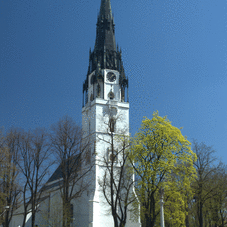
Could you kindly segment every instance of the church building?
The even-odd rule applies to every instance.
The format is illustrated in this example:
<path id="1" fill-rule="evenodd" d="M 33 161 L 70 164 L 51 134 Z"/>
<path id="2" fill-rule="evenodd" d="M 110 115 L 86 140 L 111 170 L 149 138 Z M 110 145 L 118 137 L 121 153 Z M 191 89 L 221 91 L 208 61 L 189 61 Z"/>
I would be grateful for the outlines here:
<path id="1" fill-rule="evenodd" d="M 89 183 L 89 187 L 85 190 L 81 196 L 72 201 L 71 208 L 72 221 L 71 226 L 80 227 L 114 227 L 114 222 L 110 206 L 106 200 L 101 186 L 108 162 L 114 162 L 114 168 L 120 168 L 122 156 L 119 142 L 111 140 L 119 135 L 129 136 L 129 108 L 128 85 L 128 79 L 125 74 L 122 59 L 122 54 L 117 45 L 115 39 L 115 26 L 111 8 L 110 0 L 101 0 L 101 6 L 97 21 L 95 48 L 89 54 L 89 64 L 83 87 L 82 119 L 83 139 L 89 141 L 89 159 L 88 164 L 92 165 L 92 169 L 84 180 Z M 61 172 L 59 167 L 46 184 L 44 192 L 39 207 L 40 212 L 36 213 L 36 222 L 37 226 L 53 226 L 60 227 L 62 224 L 62 202 L 60 190 Z M 135 218 L 130 211 L 127 211 L 127 218 L 126 227 L 140 227 L 140 217 Z M 21 226 L 23 218 L 23 210 L 18 209 L 15 214 L 11 223 L 11 227 L 16 227 Z M 31 214 L 27 214 L 27 218 L 26 227 L 30 225 L 30 221 Z M 133 186 L 130 192 L 136 197 Z M 131 176 L 132 181 L 134 176 Z"/>

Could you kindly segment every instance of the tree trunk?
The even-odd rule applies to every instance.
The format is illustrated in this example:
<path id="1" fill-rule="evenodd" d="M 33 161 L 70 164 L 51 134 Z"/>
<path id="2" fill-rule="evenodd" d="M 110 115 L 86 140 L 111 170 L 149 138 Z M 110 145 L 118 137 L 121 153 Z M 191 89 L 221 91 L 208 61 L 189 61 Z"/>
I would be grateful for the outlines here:
<path id="1" fill-rule="evenodd" d="M 9 227 L 9 211 L 6 211 L 5 214 L 5 220 L 3 224 L 4 227 Z"/>
<path id="2" fill-rule="evenodd" d="M 153 212 L 152 216 L 154 216 L 152 218 L 151 227 L 154 227 L 156 219 L 155 210 L 156 208 L 155 203 L 154 194 L 153 192 L 151 197 L 152 203 L 151 201 L 152 209 L 152 214 Z"/>
<path id="3" fill-rule="evenodd" d="M 68 201 L 68 197 L 66 196 L 63 202 L 63 227 L 70 227 L 71 220 L 70 213 L 70 202 Z"/>
<path id="4" fill-rule="evenodd" d="M 224 222 L 225 220 L 221 211 L 220 209 L 221 219 L 221 226 L 219 227 L 224 227 Z"/>
<path id="5" fill-rule="evenodd" d="M 23 220 L 22 227 L 25 227 L 26 218 L 27 214 L 25 212 L 24 215 Z"/>
<path id="6" fill-rule="evenodd" d="M 22 227 L 25 227 L 27 214 L 27 205 L 25 205 L 24 208 L 24 215 L 23 220 Z M 24 203 L 25 203 L 25 202 L 24 201 Z"/>
<path id="7" fill-rule="evenodd" d="M 189 217 L 188 212 L 189 210 L 187 206 L 186 210 L 187 214 L 185 218 L 185 223 L 186 227 L 189 227 Z"/>
<path id="8" fill-rule="evenodd" d="M 146 211 L 145 216 L 145 227 L 151 227 L 152 226 L 151 223 L 152 217 L 151 216 L 151 212 L 149 215 Z M 144 210 L 148 211 L 149 209 L 149 200 L 147 204 L 145 204 L 146 209 Z"/>
<path id="9" fill-rule="evenodd" d="M 114 227 L 118 227 L 118 222 L 116 214 L 114 216 L 113 214 L 114 222 Z"/>
<path id="10" fill-rule="evenodd" d="M 200 200 L 199 205 L 199 227 L 203 227 L 203 204 Z"/>
<path id="11" fill-rule="evenodd" d="M 35 212 L 33 210 L 32 215 L 32 220 L 31 227 L 35 227 Z"/>
<path id="12" fill-rule="evenodd" d="M 126 224 L 124 220 L 122 223 L 121 221 L 120 227 L 125 227 L 125 223 Z"/>
<path id="13" fill-rule="evenodd" d="M 155 226 L 156 216 L 155 212 L 156 210 L 154 195 L 153 192 L 150 196 L 150 197 L 148 201 L 146 205 L 145 203 L 146 208 L 144 209 L 147 211 L 149 211 L 149 213 L 145 213 L 145 226 L 148 227 L 153 227 Z"/>

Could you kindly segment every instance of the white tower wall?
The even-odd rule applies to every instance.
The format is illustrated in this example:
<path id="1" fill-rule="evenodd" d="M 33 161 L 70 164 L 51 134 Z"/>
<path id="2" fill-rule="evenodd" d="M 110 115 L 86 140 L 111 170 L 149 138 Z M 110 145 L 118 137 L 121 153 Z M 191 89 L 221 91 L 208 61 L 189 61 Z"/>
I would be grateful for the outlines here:
<path id="1" fill-rule="evenodd" d="M 113 218 L 111 212 L 111 208 L 104 197 L 102 190 L 99 184 L 99 182 L 102 178 L 105 172 L 104 159 L 108 159 L 108 149 L 110 149 L 110 145 L 108 142 L 111 138 L 109 134 L 109 121 L 112 117 L 116 120 L 114 134 L 119 134 L 129 135 L 129 102 L 121 102 L 121 88 L 119 84 L 119 72 L 114 70 L 102 70 L 103 75 L 104 75 L 103 98 L 96 98 L 88 100 L 87 104 L 82 108 L 82 124 L 84 133 L 84 137 L 89 138 L 91 143 L 90 147 L 92 160 L 90 164 L 95 164 L 91 173 L 90 179 L 89 214 L 89 227 L 109 227 L 114 226 Z M 94 93 L 94 85 L 90 83 L 91 78 L 94 74 L 94 72 L 89 75 L 88 98 Z M 112 72 L 116 75 L 116 80 L 112 82 L 108 81 L 107 76 L 107 72 Z M 109 93 L 114 92 L 114 98 L 110 100 Z M 130 226 L 140 226 L 139 223 L 130 223 Z M 113 145 L 117 147 L 117 143 Z"/>

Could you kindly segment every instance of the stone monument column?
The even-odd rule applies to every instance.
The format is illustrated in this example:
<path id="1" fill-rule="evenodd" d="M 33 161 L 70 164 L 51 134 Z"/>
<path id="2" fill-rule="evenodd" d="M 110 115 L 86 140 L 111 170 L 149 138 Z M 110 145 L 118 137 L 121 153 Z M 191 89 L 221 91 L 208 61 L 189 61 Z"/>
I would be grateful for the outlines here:
<path id="1" fill-rule="evenodd" d="M 164 196 L 164 189 L 162 188 L 161 187 L 159 191 L 160 193 L 160 225 L 161 227 L 165 227 L 164 220 L 164 200 L 163 202 Z"/>

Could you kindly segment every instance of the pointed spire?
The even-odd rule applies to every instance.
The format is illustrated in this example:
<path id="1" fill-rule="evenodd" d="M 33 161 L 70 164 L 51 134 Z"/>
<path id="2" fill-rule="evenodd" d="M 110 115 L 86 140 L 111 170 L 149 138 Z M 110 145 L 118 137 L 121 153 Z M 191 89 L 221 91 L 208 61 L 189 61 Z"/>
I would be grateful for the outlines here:
<path id="1" fill-rule="evenodd" d="M 94 50 L 90 53 L 89 62 L 91 67 L 90 68 L 90 72 L 92 72 L 97 69 L 97 64 L 99 61 L 101 68 L 102 69 L 107 69 L 120 70 L 121 58 L 121 53 L 119 53 L 119 47 L 117 47 L 115 39 L 115 26 L 113 18 L 113 16 L 111 8 L 110 0 L 101 0 L 101 4 L 100 9 L 97 20 L 96 37 L 95 45 Z"/>
<path id="2" fill-rule="evenodd" d="M 110 0 L 101 0 L 101 4 L 99 16 L 100 19 L 104 18 L 109 19 L 113 19 L 113 17 L 112 13 Z"/>
<path id="3" fill-rule="evenodd" d="M 98 80 L 104 80 L 104 75 L 102 72 L 103 69 L 110 69 L 119 71 L 120 75 L 119 81 L 121 86 L 128 87 L 128 79 L 126 79 L 122 59 L 122 51 L 116 43 L 115 38 L 115 26 L 112 12 L 111 7 L 110 0 L 101 0 L 101 4 L 99 13 L 97 19 L 96 37 L 95 46 L 93 51 L 89 50 L 89 61 L 88 74 L 90 74 L 95 70 L 95 75 Z M 85 90 L 88 91 L 88 75 L 87 75 L 84 87 Z M 87 101 L 87 95 L 86 98 Z"/>
<path id="4" fill-rule="evenodd" d="M 110 0 L 101 0 L 100 12 L 99 13 L 97 24 L 97 33 L 95 46 L 95 50 L 102 51 L 103 51 L 105 47 L 107 51 L 116 51 L 115 32 L 115 27 L 114 23 L 113 18 L 111 7 Z"/>

